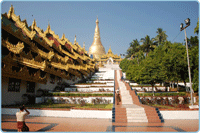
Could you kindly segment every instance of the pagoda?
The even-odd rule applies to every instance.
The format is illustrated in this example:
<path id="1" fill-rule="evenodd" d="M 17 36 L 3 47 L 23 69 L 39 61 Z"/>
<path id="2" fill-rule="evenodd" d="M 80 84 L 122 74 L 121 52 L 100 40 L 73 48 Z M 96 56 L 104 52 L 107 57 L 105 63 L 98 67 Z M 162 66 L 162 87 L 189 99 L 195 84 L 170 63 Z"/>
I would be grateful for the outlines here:
<path id="1" fill-rule="evenodd" d="M 101 56 L 105 54 L 105 49 L 102 44 L 101 41 L 100 35 L 99 24 L 98 26 L 99 22 L 97 17 L 96 24 L 96 26 L 94 36 L 93 42 L 89 49 L 89 55 L 93 57 L 94 59 L 98 59 L 102 57 Z"/>

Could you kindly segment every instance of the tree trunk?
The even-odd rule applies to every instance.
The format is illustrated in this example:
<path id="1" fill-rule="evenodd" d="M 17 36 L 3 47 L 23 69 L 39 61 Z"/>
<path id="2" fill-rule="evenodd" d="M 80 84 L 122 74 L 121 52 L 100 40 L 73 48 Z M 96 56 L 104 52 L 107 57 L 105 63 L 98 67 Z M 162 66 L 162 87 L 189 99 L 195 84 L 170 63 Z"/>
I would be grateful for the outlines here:
<path id="1" fill-rule="evenodd" d="M 177 79 L 177 87 L 179 93 L 179 88 L 178 81 Z"/>
<path id="2" fill-rule="evenodd" d="M 154 92 L 153 85 L 152 83 L 152 91 L 154 97 Z"/>
<path id="3" fill-rule="evenodd" d="M 172 82 L 172 87 L 174 90 L 174 82 Z"/>
<path id="4" fill-rule="evenodd" d="M 186 81 L 184 80 L 185 89 L 187 89 L 186 85 Z"/>

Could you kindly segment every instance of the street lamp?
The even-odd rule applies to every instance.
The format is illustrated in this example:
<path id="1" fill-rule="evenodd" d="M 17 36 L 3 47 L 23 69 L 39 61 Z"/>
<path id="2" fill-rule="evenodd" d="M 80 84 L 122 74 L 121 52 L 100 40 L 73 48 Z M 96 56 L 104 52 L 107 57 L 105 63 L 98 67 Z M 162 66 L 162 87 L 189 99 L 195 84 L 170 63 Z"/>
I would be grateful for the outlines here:
<path id="1" fill-rule="evenodd" d="M 180 27 L 180 31 L 184 30 L 185 34 L 186 48 L 187 55 L 188 67 L 189 78 L 190 86 L 191 100 L 191 104 L 193 107 L 193 94 L 194 92 L 192 88 L 191 76 L 190 67 L 189 58 L 188 49 L 187 40 L 186 29 L 190 24 L 190 20 L 188 17 L 185 21 L 186 26 L 184 27 L 183 28 L 183 23 L 181 23 Z"/>

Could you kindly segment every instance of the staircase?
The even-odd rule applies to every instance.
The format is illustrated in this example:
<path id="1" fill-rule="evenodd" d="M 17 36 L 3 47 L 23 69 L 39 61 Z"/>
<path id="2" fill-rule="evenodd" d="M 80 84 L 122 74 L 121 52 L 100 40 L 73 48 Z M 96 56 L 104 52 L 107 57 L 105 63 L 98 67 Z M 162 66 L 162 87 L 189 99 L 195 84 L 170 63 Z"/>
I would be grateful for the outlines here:
<path id="1" fill-rule="evenodd" d="M 129 84 L 123 81 L 120 81 L 120 80 L 122 73 L 121 71 L 117 70 L 115 73 L 115 89 L 120 88 L 121 101 L 119 105 L 118 106 L 115 101 L 115 109 L 113 111 L 113 122 L 121 122 L 125 123 L 134 122 L 147 122 L 152 123 L 159 122 L 164 122 L 162 119 L 161 114 L 160 114 L 158 109 L 145 105 L 141 104 L 137 95 L 135 91 L 131 90 Z M 116 100 L 116 97 L 115 98 Z"/>

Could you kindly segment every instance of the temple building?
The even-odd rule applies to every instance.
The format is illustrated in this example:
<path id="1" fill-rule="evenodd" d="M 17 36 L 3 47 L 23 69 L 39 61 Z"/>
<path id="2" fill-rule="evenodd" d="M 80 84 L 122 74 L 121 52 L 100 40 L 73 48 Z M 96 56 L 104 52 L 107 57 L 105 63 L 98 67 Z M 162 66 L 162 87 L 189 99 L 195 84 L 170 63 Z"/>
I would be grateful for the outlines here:
<path id="1" fill-rule="evenodd" d="M 116 65 L 114 64 L 119 65 L 122 59 L 121 56 L 115 55 L 112 53 L 111 47 L 110 47 L 107 54 L 102 55 L 101 58 L 96 60 L 96 62 L 100 65 L 98 66 L 112 65 Z"/>
<path id="2" fill-rule="evenodd" d="M 107 54 L 105 53 L 105 49 L 101 42 L 99 26 L 99 22 L 98 17 L 96 21 L 96 26 L 94 36 L 93 42 L 89 49 L 89 55 L 93 57 L 95 59 L 95 63 L 100 67 L 103 67 L 105 65 L 116 65 L 120 64 L 121 60 L 122 60 L 121 56 L 115 55 L 112 53 L 112 51 L 110 47 Z"/>
<path id="3" fill-rule="evenodd" d="M 21 21 L 20 17 L 15 15 L 13 6 L 11 4 L 10 10 L 6 13 L 1 15 L 2 35 L 1 33 L 2 65 L 2 82 L 1 86 L 2 94 L 2 105 L 19 104 L 23 102 L 23 97 L 27 97 L 31 103 L 35 104 L 35 98 L 46 90 L 49 91 L 54 91 L 56 87 L 61 91 L 67 86 L 71 84 L 85 80 L 93 74 L 97 69 L 94 60 L 90 58 L 87 52 L 84 48 L 80 47 L 75 37 L 74 43 L 72 43 L 66 38 L 64 34 L 61 38 L 57 35 L 51 29 L 50 25 L 49 23 L 45 32 L 37 26 L 35 19 L 30 27 L 25 20 Z"/>

